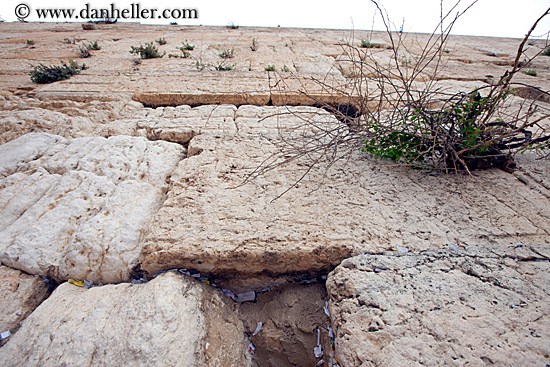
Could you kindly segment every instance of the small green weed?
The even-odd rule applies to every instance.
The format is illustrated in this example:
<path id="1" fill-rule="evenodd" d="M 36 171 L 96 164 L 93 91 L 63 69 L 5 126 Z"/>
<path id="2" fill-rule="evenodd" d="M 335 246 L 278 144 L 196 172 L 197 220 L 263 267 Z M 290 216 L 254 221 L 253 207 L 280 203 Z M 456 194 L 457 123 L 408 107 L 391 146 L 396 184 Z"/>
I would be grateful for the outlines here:
<path id="1" fill-rule="evenodd" d="M 360 47 L 363 48 L 376 48 L 380 47 L 380 45 L 376 43 L 371 43 L 370 41 L 366 40 L 361 40 Z"/>
<path id="2" fill-rule="evenodd" d="M 530 76 L 537 76 L 537 71 L 533 69 L 528 69 L 530 70 L 522 70 L 522 74 L 523 73 Z"/>
<path id="3" fill-rule="evenodd" d="M 268 65 L 265 69 L 265 71 L 275 71 L 275 66 L 273 65 Z"/>
<path id="4" fill-rule="evenodd" d="M 89 50 L 101 50 L 101 46 L 98 43 L 98 41 L 94 41 L 90 43 L 86 46 Z"/>
<path id="5" fill-rule="evenodd" d="M 543 56 L 550 56 L 550 47 L 547 47 L 542 53 Z"/>
<path id="6" fill-rule="evenodd" d="M 64 38 L 63 43 L 68 44 L 74 44 L 72 45 L 76 44 L 76 39 L 74 38 L 70 39 L 68 38 Z"/>
<path id="7" fill-rule="evenodd" d="M 218 63 L 218 65 L 214 68 L 218 71 L 226 71 L 233 70 L 237 64 L 236 63 L 230 64 L 225 62 L 225 60 L 221 61 L 223 62 Z"/>
<path id="8" fill-rule="evenodd" d="M 145 46 L 141 45 L 138 47 L 131 46 L 131 50 L 130 53 L 140 55 L 141 59 L 162 58 L 165 54 L 165 52 L 161 54 L 158 49 L 154 44 L 153 46 L 153 42 L 149 42 Z"/>
<path id="9" fill-rule="evenodd" d="M 240 26 L 231 21 L 228 25 L 227 28 L 232 29 L 238 29 L 239 27 Z"/>
<path id="10" fill-rule="evenodd" d="M 179 49 L 183 52 L 185 50 L 189 51 L 193 51 L 195 49 L 195 45 L 189 44 L 186 39 L 186 41 L 184 42 L 182 42 L 182 46 L 177 48 Z"/>
<path id="11" fill-rule="evenodd" d="M 370 122 L 371 138 L 365 142 L 362 151 L 372 154 L 377 158 L 391 159 L 396 162 L 403 161 L 410 164 L 423 163 L 434 151 L 439 154 L 445 154 L 446 144 L 451 144 L 454 150 L 464 152 L 463 159 L 467 161 L 469 157 L 476 158 L 490 155 L 489 144 L 482 144 L 490 141 L 487 129 L 483 127 L 477 119 L 488 101 L 488 97 L 482 97 L 478 92 L 474 92 L 466 98 L 459 101 L 447 109 L 435 115 L 418 108 L 411 112 L 404 120 L 399 122 L 394 128 L 389 129 L 373 121 Z M 441 135 L 436 141 L 432 134 L 434 121 L 449 130 L 442 130 Z"/>
<path id="12" fill-rule="evenodd" d="M 290 70 L 285 64 L 282 69 L 281 70 L 281 71 L 286 72 L 290 72 Z"/>
<path id="13" fill-rule="evenodd" d="M 86 70 L 87 68 L 85 64 L 80 65 L 76 62 L 70 59 L 69 58 L 68 63 L 61 61 L 61 66 L 55 65 L 50 66 L 46 66 L 42 64 L 34 67 L 29 73 L 31 81 L 38 84 L 43 84 L 52 83 L 57 81 L 69 79 L 73 75 L 79 74 L 82 70 Z"/>
<path id="14" fill-rule="evenodd" d="M 87 58 L 91 56 L 91 53 L 89 52 L 89 48 L 85 46 L 80 46 L 79 49 L 80 58 Z"/>
<path id="15" fill-rule="evenodd" d="M 226 59 L 229 59 L 234 57 L 234 49 L 224 49 L 219 55 L 219 57 Z"/>
<path id="16" fill-rule="evenodd" d="M 164 38 L 160 38 L 155 41 L 156 42 L 160 45 L 164 45 L 167 44 L 167 40 L 163 37 Z"/>
<path id="17" fill-rule="evenodd" d="M 202 71 L 208 66 L 201 61 L 203 60 L 197 60 L 195 64 L 196 69 L 199 71 Z"/>
<path id="18" fill-rule="evenodd" d="M 35 41 L 33 40 L 31 40 L 27 39 L 26 41 L 26 45 L 28 46 L 32 46 L 35 45 Z"/>

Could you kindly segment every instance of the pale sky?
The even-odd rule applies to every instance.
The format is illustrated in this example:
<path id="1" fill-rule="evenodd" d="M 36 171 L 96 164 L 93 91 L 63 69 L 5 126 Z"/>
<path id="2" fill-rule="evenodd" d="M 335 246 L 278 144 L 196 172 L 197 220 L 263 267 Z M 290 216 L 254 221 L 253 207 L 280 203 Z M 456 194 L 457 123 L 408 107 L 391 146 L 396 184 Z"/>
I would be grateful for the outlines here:
<path id="1" fill-rule="evenodd" d="M 352 29 L 381 29 L 381 24 L 375 16 L 374 8 L 369 0 L 308 1 L 288 0 L 261 1 L 257 0 L 201 0 L 141 0 L 121 0 L 117 1 L 93 0 L 82 1 L 70 0 L 51 1 L 37 0 L 2 0 L 0 7 L 0 16 L 7 21 L 16 21 L 15 9 L 18 4 L 24 3 L 30 7 L 31 11 L 28 21 L 38 21 L 35 8 L 74 8 L 80 11 L 88 2 L 92 8 L 110 7 L 113 2 L 118 9 L 130 8 L 132 3 L 139 4 L 143 8 L 172 9 L 177 8 L 198 9 L 199 19 L 141 20 L 142 23 L 166 24 L 173 20 L 182 25 L 227 25 L 231 22 L 240 26 L 289 27 Z M 480 0 L 458 21 L 453 29 L 453 34 L 522 38 L 534 22 L 550 5 L 548 0 Z M 403 30 L 407 32 L 432 32 L 439 21 L 440 0 L 379 0 L 399 30 L 404 19 Z M 546 17 L 534 34 L 545 38 L 550 30 L 550 17 Z M 456 0 L 444 0 L 444 9 L 450 9 Z M 473 0 L 463 0 L 459 9 L 463 9 Z"/>

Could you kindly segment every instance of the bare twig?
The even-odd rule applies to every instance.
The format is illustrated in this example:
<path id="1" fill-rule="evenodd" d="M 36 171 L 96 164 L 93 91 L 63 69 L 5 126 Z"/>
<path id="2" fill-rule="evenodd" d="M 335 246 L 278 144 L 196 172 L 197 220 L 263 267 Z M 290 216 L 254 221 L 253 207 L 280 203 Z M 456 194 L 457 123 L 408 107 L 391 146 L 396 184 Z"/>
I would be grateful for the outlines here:
<path id="1" fill-rule="evenodd" d="M 526 43 L 540 21 L 550 13 L 550 7 L 537 19 L 520 44 L 511 70 L 505 72 L 497 83 L 465 92 L 448 94 L 438 85 L 440 68 L 446 63 L 445 52 L 450 33 L 457 20 L 478 1 L 472 1 L 463 11 L 457 11 L 460 0 L 447 12 L 443 12 L 443 1 L 440 6 L 440 23 L 420 48 L 420 52 L 413 61 L 407 58 L 414 53 L 405 40 L 406 34 L 394 30 L 386 12 L 375 0 L 371 0 L 384 26 L 391 48 L 391 58 L 380 58 L 389 51 L 377 48 L 360 48 L 350 42 L 342 44 L 343 55 L 338 68 L 349 82 L 344 85 L 337 85 L 326 77 L 320 79 L 312 78 L 306 80 L 293 76 L 300 86 L 297 92 L 317 106 L 333 114 L 337 119 L 328 123 L 321 118 L 321 114 L 301 114 L 291 109 L 278 113 L 279 117 L 288 114 L 299 117 L 301 124 L 294 129 L 279 132 L 277 150 L 250 173 L 245 182 L 276 168 L 304 159 L 308 160 L 305 172 L 286 190 L 280 194 L 278 198 L 302 181 L 311 170 L 322 162 L 326 163 L 326 169 L 339 160 L 348 159 L 359 147 L 378 158 L 390 158 L 397 164 L 412 167 L 426 167 L 446 171 L 463 171 L 469 174 L 474 169 L 497 167 L 510 171 L 515 167 L 514 155 L 525 150 L 550 149 L 549 110 L 536 101 L 523 100 L 513 110 L 508 102 L 516 85 L 529 86 L 511 83 L 513 76 L 521 70 Z M 281 77 L 274 86 L 282 93 L 289 90 L 289 85 Z M 542 95 L 548 93 L 539 89 Z"/>

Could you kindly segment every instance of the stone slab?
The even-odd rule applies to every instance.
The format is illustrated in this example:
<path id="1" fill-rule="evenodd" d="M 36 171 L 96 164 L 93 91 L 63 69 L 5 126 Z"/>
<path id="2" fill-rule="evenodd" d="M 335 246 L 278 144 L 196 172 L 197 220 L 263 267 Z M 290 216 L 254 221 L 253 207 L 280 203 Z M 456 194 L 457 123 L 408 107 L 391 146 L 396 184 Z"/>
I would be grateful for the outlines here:
<path id="1" fill-rule="evenodd" d="M 38 277 L 29 275 L 17 270 L 0 265 L 0 310 L 0 332 L 11 331 L 13 334 L 19 326 L 19 323 L 23 321 L 49 294 L 48 288 L 45 282 Z"/>
<path id="2" fill-rule="evenodd" d="M 151 217 L 162 203 L 167 187 L 166 181 L 173 169 L 183 157 L 183 148 L 179 145 L 162 141 L 152 142 L 142 138 L 123 136 L 104 138 L 80 138 L 68 140 L 58 136 L 41 133 L 31 133 L 0 146 L 0 261 L 4 264 L 33 274 L 49 276 L 59 280 L 71 278 L 86 279 L 96 282 L 118 282 L 128 280 L 131 271 L 137 264 L 143 240 Z"/>
<path id="3" fill-rule="evenodd" d="M 511 175 L 496 169 L 476 172 L 471 176 L 433 172 L 422 172 L 396 167 L 388 167 L 366 156 L 356 153 L 326 169 L 322 164 L 311 170 L 302 181 L 296 183 L 308 169 L 310 161 L 298 159 L 248 181 L 249 174 L 263 161 L 277 150 L 277 132 L 285 131 L 285 127 L 296 126 L 300 115 L 289 114 L 269 117 L 265 110 L 252 106 L 241 106 L 236 113 L 237 135 L 208 133 L 193 137 L 189 144 L 189 158 L 181 162 L 172 176 L 171 187 L 163 206 L 154 217 L 141 258 L 143 268 L 151 274 L 159 270 L 175 267 L 189 268 L 215 274 L 277 274 L 326 271 L 347 257 L 365 252 L 376 253 L 397 246 L 418 250 L 439 248 L 453 244 L 472 246 L 548 243 L 550 223 L 550 207 L 546 196 L 530 188 Z M 301 129 L 286 130 L 297 136 L 311 127 L 307 125 Z M 291 187 L 291 191 L 277 198 Z M 263 128 L 257 122 L 262 120 Z"/>
<path id="4" fill-rule="evenodd" d="M 550 324 L 548 318 L 550 310 L 550 247 L 546 245 L 530 246 L 497 246 L 452 250 L 428 251 L 420 254 L 382 255 L 362 255 L 345 260 L 329 275 L 327 283 L 332 322 L 336 332 L 336 354 L 341 366 L 484 366 L 547 365 L 550 361 L 550 347 L 547 342 L 550 336 Z"/>
<path id="5" fill-rule="evenodd" d="M 39 365 L 44 366 L 121 366 L 250 366 L 250 357 L 246 350 L 248 344 L 243 333 L 244 329 L 231 300 L 213 288 L 175 273 L 166 273 L 145 284 L 128 284 L 110 285 L 88 289 L 78 287 L 68 283 L 61 284 L 53 294 L 26 319 L 21 328 L 0 351 L 0 365 L 5 366 Z"/>
<path id="6" fill-rule="evenodd" d="M 335 30 L 244 27 L 235 30 L 224 27 L 147 25 L 127 23 L 100 25 L 93 31 L 84 31 L 79 23 L 65 24 L 28 24 L 7 22 L 0 25 L 1 43 L 0 58 L 4 65 L 0 73 L 0 94 L 21 93 L 79 100 L 90 98 L 100 99 L 112 94 L 125 95 L 137 91 L 136 98 L 141 95 L 144 102 L 153 105 L 166 105 L 170 103 L 220 103 L 258 103 L 268 100 L 270 89 L 276 80 L 297 76 L 304 79 L 317 79 L 330 87 L 350 79 L 349 60 L 372 54 L 379 64 L 384 66 L 395 56 L 388 46 L 392 43 L 384 32 L 361 30 Z M 437 80 L 474 81 L 483 86 L 488 75 L 497 78 L 509 68 L 515 56 L 520 40 L 507 38 L 457 36 L 453 35 L 448 38 L 436 76 Z M 90 68 L 68 80 L 46 85 L 37 85 L 31 82 L 28 74 L 33 64 L 58 64 L 60 60 L 77 59 L 79 55 L 78 48 L 94 41 L 99 43 L 101 50 L 91 52 L 93 56 L 83 60 Z M 142 60 L 140 64 L 134 63 L 135 55 L 130 54 L 131 48 L 151 42 L 164 37 L 168 43 L 159 47 L 161 53 L 180 55 L 179 49 L 184 41 L 195 46 L 188 58 L 161 58 Z M 422 53 L 421 47 L 434 39 L 425 34 L 403 34 L 403 49 L 397 57 L 405 75 L 412 73 L 415 61 Z M 538 77 L 518 75 L 518 81 L 534 84 L 547 91 L 549 86 L 550 57 L 537 57 L 529 66 L 537 71 Z M 544 44 L 543 40 L 532 40 L 526 53 L 532 57 Z M 382 47 L 369 49 L 359 47 L 363 39 L 378 43 Z M 222 62 L 235 64 L 233 70 L 219 71 L 214 68 Z M 225 50 L 233 50 L 234 58 L 223 60 L 219 55 Z M 283 103 L 289 100 L 276 93 L 273 99 Z M 252 51 L 252 41 L 256 39 L 257 49 Z M 36 43 L 31 46 L 26 45 L 26 40 L 32 40 Z M 64 39 L 75 40 L 75 44 L 67 44 Z M 299 100 L 301 96 L 295 93 L 292 97 Z M 289 104 L 309 103 L 305 100 Z M 265 71 L 272 66 L 276 71 Z"/>

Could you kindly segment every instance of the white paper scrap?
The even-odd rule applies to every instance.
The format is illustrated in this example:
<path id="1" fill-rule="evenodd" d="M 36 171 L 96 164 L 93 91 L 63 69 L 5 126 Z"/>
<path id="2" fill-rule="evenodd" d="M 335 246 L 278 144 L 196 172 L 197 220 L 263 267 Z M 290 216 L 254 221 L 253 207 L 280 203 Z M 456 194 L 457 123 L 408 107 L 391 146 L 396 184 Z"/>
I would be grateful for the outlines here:
<path id="1" fill-rule="evenodd" d="M 255 301 L 256 297 L 256 295 L 254 291 L 247 291 L 249 292 L 239 293 L 237 296 L 237 301 L 241 303 L 244 302 Z"/>
<path id="2" fill-rule="evenodd" d="M 258 334 L 262 328 L 262 324 L 263 326 L 262 322 L 258 322 L 257 324 L 257 328 L 256 329 L 253 333 L 252 336 L 254 336 Z"/>
<path id="3" fill-rule="evenodd" d="M 316 358 L 320 358 L 324 355 L 322 347 L 320 344 L 320 331 L 318 327 L 317 329 L 317 345 L 318 346 L 314 347 L 314 354 Z"/>
<path id="4" fill-rule="evenodd" d="M 0 340 L 3 340 L 9 338 L 11 335 L 11 333 L 8 329 L 7 331 L 0 333 Z"/>

